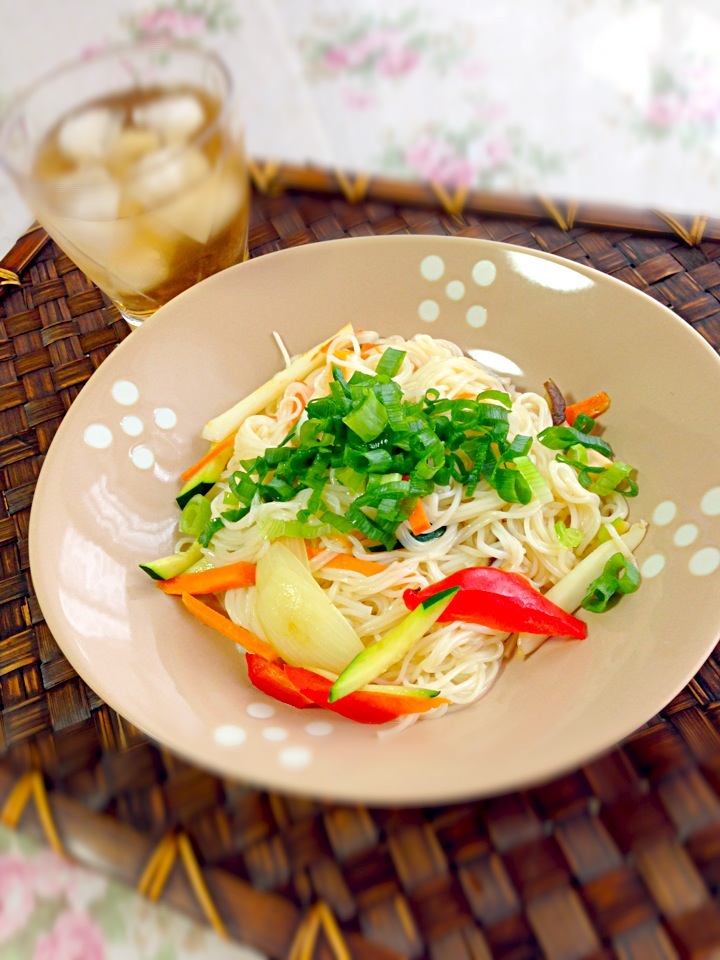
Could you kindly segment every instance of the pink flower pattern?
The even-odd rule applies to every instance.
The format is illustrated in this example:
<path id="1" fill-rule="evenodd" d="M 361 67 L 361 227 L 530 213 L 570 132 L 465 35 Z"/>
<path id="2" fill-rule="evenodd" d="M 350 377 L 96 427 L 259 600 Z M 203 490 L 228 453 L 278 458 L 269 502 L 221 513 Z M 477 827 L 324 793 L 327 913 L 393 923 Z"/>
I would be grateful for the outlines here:
<path id="1" fill-rule="evenodd" d="M 375 29 L 355 39 L 329 45 L 325 49 L 321 58 L 325 67 L 334 72 L 349 72 L 368 69 L 374 69 L 380 76 L 393 77 L 404 75 L 415 69 L 420 63 L 420 55 L 409 40 L 404 38 L 398 31 L 391 29 Z"/>
<path id="2" fill-rule="evenodd" d="M 33 886 L 33 871 L 27 861 L 13 854 L 0 855 L 0 944 L 7 942 L 19 931 L 25 927 L 35 907 L 35 896 Z"/>
<path id="3" fill-rule="evenodd" d="M 38 938 L 32 960 L 104 960 L 106 954 L 104 940 L 101 930 L 90 917 L 82 913 L 69 912 L 61 915 L 52 930 Z"/>
<path id="4" fill-rule="evenodd" d="M 404 157 L 406 165 L 423 179 L 436 182 L 449 187 L 467 186 L 473 181 L 475 172 L 472 163 L 458 154 L 448 143 L 441 140 L 425 137 L 409 147 L 406 151 Z"/>
<path id="5" fill-rule="evenodd" d="M 196 36 L 204 31 L 207 25 L 204 17 L 196 14 L 190 14 L 168 7 L 161 7 L 156 10 L 140 17 L 137 26 L 142 36 L 147 38 L 170 37 L 177 39 L 185 39 Z"/>

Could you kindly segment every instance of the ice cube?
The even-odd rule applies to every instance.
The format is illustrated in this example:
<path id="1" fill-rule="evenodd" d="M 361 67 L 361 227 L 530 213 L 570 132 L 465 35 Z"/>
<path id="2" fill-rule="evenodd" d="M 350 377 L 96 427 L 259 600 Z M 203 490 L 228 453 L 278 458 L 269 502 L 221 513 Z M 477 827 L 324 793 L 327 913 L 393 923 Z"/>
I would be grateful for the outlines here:
<path id="1" fill-rule="evenodd" d="M 58 132 L 58 143 L 61 150 L 69 157 L 77 161 L 103 158 L 121 126 L 122 117 L 119 112 L 106 108 L 96 107 L 87 109 L 72 115 L 63 122 Z"/>
<path id="2" fill-rule="evenodd" d="M 118 183 L 102 165 L 96 162 L 91 162 L 82 165 L 69 174 L 64 174 L 47 181 L 43 186 L 47 191 L 47 201 L 52 209 L 62 216 L 81 220 L 102 221 L 114 220 L 118 215 L 120 200 L 120 188 Z"/>
<path id="3" fill-rule="evenodd" d="M 50 218 L 44 217 L 44 224 L 49 233 L 58 238 L 59 245 L 67 247 L 68 242 L 81 251 L 92 257 L 104 259 L 112 248 L 127 242 L 133 226 L 123 220 L 97 221 L 87 221 L 59 216 Z"/>
<path id="4" fill-rule="evenodd" d="M 205 121 L 205 112 L 199 100 L 191 94 L 177 94 L 138 105 L 133 111 L 133 120 L 136 125 L 151 128 L 169 142 L 175 142 L 187 140 L 200 129 Z"/>
<path id="5" fill-rule="evenodd" d="M 228 226 L 237 213 L 241 205 L 245 201 L 247 185 L 242 177 L 234 169 L 227 172 L 221 177 L 217 187 L 217 193 L 214 210 L 215 216 L 212 229 L 212 234 L 218 234 Z"/>
<path id="6" fill-rule="evenodd" d="M 117 176 L 124 176 L 130 167 L 138 162 L 144 157 L 159 149 L 161 144 L 158 134 L 154 131 L 140 128 L 129 127 L 120 131 L 109 146 L 106 158 L 106 162 Z"/>
<path id="7" fill-rule="evenodd" d="M 151 210 L 190 189 L 207 176 L 210 170 L 210 164 L 202 152 L 194 148 L 165 147 L 143 158 L 132 168 L 131 175 L 132 179 L 128 186 L 128 193 L 146 209 Z"/>
<path id="8" fill-rule="evenodd" d="M 170 263 L 163 252 L 160 238 L 148 233 L 144 236 L 136 236 L 129 242 L 117 248 L 110 253 L 105 262 L 106 269 L 112 276 L 118 287 L 129 292 L 149 292 L 161 284 L 170 275 Z"/>

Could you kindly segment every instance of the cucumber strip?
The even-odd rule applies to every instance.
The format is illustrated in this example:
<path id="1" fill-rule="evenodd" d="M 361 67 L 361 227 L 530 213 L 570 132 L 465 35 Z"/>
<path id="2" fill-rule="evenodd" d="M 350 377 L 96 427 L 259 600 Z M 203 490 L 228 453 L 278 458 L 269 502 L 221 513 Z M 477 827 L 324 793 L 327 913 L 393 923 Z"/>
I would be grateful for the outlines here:
<path id="1" fill-rule="evenodd" d="M 155 580 L 166 580 L 185 572 L 202 558 L 202 546 L 196 541 L 187 550 L 160 558 L 151 562 L 139 565 L 142 570 Z"/>
<path id="2" fill-rule="evenodd" d="M 364 693 L 377 693 L 402 696 L 412 696 L 420 698 L 434 698 L 439 696 L 440 691 L 428 688 L 408 687 L 402 685 L 380 684 L 370 683 L 361 687 L 357 692 Z M 315 668 L 313 672 L 330 680 L 335 681 L 338 679 L 337 675 L 322 669 Z"/>
<path id="3" fill-rule="evenodd" d="M 403 657 L 411 648 L 434 624 L 448 606 L 460 588 L 455 587 L 440 592 L 427 599 L 380 640 L 364 650 L 355 657 L 340 675 L 331 688 L 328 700 L 334 702 L 368 684 Z"/>
<path id="4" fill-rule="evenodd" d="M 219 481 L 226 466 L 233 452 L 232 445 L 222 450 L 202 467 L 184 484 L 176 498 L 179 506 L 182 510 L 192 497 L 199 494 L 204 495 Z"/>

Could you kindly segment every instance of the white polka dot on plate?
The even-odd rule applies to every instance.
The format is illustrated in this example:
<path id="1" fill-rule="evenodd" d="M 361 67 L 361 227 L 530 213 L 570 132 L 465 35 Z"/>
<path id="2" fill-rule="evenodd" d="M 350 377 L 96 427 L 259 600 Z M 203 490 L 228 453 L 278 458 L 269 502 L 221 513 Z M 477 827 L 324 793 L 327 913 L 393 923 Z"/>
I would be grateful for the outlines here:
<path id="1" fill-rule="evenodd" d="M 497 271 L 493 262 L 488 260 L 481 260 L 474 265 L 472 271 L 472 278 L 477 285 L 482 286 L 489 286 L 495 279 Z"/>
<path id="2" fill-rule="evenodd" d="M 485 325 L 487 318 L 487 309 L 479 305 L 473 305 L 468 310 L 466 314 L 467 323 L 474 328 L 479 328 Z"/>
<path id="3" fill-rule="evenodd" d="M 259 702 L 248 705 L 246 711 L 248 715 L 256 719 L 267 719 L 273 717 L 275 714 L 275 709 L 270 703 L 264 703 Z"/>
<path id="4" fill-rule="evenodd" d="M 705 576 L 714 573 L 720 565 L 720 550 L 714 547 L 709 547 L 698 550 L 691 558 L 689 565 L 690 572 L 697 576 Z"/>
<path id="5" fill-rule="evenodd" d="M 288 736 L 287 732 L 284 728 L 278 727 L 268 727 L 263 730 L 263 737 L 272 742 L 280 742 L 286 740 Z"/>
<path id="6" fill-rule="evenodd" d="M 309 735 L 319 737 L 327 736 L 333 732 L 334 728 L 333 724 L 323 721 L 316 721 L 309 723 L 305 726 L 305 730 Z"/>
<path id="7" fill-rule="evenodd" d="M 465 295 L 465 286 L 460 280 L 455 280 L 448 283 L 446 287 L 446 294 L 450 300 L 459 301 Z"/>
<path id="8" fill-rule="evenodd" d="M 112 432 L 108 427 L 102 424 L 96 423 L 90 425 L 85 429 L 83 437 L 86 444 L 96 449 L 105 449 L 109 447 L 112 442 Z"/>
<path id="9" fill-rule="evenodd" d="M 698 538 L 699 530 L 696 524 L 691 523 L 687 523 L 680 526 L 675 532 L 673 539 L 676 546 L 683 547 L 691 544 Z"/>
<path id="10" fill-rule="evenodd" d="M 143 424 L 141 419 L 135 416 L 124 416 L 120 423 L 121 429 L 129 436 L 139 436 L 143 430 Z"/>
<path id="11" fill-rule="evenodd" d="M 652 522 L 658 526 L 663 526 L 672 522 L 676 516 L 677 510 L 677 505 L 672 501 L 668 500 L 660 503 L 655 509 L 652 516 Z"/>
<path id="12" fill-rule="evenodd" d="M 157 426 L 161 429 L 172 429 L 177 423 L 177 414 L 170 408 L 162 407 L 156 409 L 154 412 L 154 420 Z"/>
<path id="13" fill-rule="evenodd" d="M 720 515 L 720 485 L 709 490 L 702 498 L 700 506 L 703 513 L 709 516 L 716 516 Z"/>
<path id="14" fill-rule="evenodd" d="M 419 318 L 426 322 L 434 322 L 438 318 L 440 311 L 438 303 L 432 299 L 428 299 L 421 302 L 418 310 Z"/>
<path id="15" fill-rule="evenodd" d="M 119 380 L 114 383 L 111 389 L 111 393 L 114 400 L 119 404 L 128 406 L 136 403 L 139 397 L 139 390 L 135 384 L 126 380 Z"/>
<path id="16" fill-rule="evenodd" d="M 133 463 L 138 469 L 145 470 L 150 469 L 153 465 L 155 461 L 154 455 L 150 449 L 139 444 L 130 451 L 130 457 Z"/>
<path id="17" fill-rule="evenodd" d="M 435 281 L 441 278 L 445 269 L 445 265 L 443 260 L 440 256 L 434 255 L 428 255 L 422 261 L 420 267 L 420 271 L 423 277 L 430 281 Z"/>
<path id="18" fill-rule="evenodd" d="M 246 739 L 246 732 L 241 728 L 235 725 L 224 725 L 215 729 L 213 733 L 213 739 L 219 744 L 223 746 L 237 746 L 243 743 Z"/>
<path id="19" fill-rule="evenodd" d="M 279 756 L 279 760 L 282 765 L 290 769 L 299 769 L 308 765 L 312 758 L 312 752 L 308 749 L 304 747 L 287 747 L 280 752 Z"/>
<path id="20" fill-rule="evenodd" d="M 665 566 L 665 557 L 661 554 L 653 554 L 645 559 L 641 566 L 641 573 L 643 578 L 650 579 L 661 573 Z"/>

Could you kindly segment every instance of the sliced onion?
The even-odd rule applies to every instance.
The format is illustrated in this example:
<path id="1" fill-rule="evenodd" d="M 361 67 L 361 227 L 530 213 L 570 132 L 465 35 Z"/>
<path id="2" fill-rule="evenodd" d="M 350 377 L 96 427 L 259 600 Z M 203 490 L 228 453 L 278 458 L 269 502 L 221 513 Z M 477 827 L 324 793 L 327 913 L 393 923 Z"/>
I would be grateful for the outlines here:
<path id="1" fill-rule="evenodd" d="M 256 615 L 267 639 L 288 664 L 313 669 L 323 669 L 339 674 L 364 647 L 357 635 L 346 619 L 327 597 L 306 566 L 282 543 L 276 540 L 258 562 L 256 573 Z"/>

